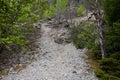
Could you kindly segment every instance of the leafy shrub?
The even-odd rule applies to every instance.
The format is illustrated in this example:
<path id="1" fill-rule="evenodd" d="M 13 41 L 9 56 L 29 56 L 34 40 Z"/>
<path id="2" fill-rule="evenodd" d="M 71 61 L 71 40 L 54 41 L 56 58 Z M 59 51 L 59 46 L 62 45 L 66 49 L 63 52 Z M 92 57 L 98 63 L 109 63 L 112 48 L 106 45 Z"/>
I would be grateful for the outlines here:
<path id="1" fill-rule="evenodd" d="M 104 71 L 100 69 L 96 69 L 95 72 L 96 76 L 100 79 L 98 80 L 120 80 L 120 78 L 113 76 L 110 75 L 105 73 Z"/>
<path id="2" fill-rule="evenodd" d="M 84 48 L 85 47 L 85 43 L 84 39 L 79 37 L 81 32 L 80 29 L 80 27 L 77 27 L 73 28 L 71 33 L 71 35 L 72 33 L 71 38 L 73 42 L 77 48 Z"/>
<path id="3" fill-rule="evenodd" d="M 120 35 L 119 37 L 120 31 L 120 23 L 119 22 L 115 22 L 114 24 L 113 22 L 113 26 L 108 28 L 108 31 L 104 33 L 104 34 L 106 45 L 107 58 L 100 61 L 101 67 L 102 71 L 103 70 L 108 74 L 112 76 L 119 77 L 120 73 Z"/>
<path id="4" fill-rule="evenodd" d="M 108 24 L 111 25 L 113 25 L 113 23 L 119 21 L 120 19 L 120 14 L 119 16 L 120 12 L 120 0 L 103 0 L 103 4 L 104 8 L 105 16 L 106 19 Z"/>
<path id="5" fill-rule="evenodd" d="M 5 0 L 0 0 L 0 6 L 1 4 L 0 9 L 0 45 L 2 49 L 0 49 L 1 50 L 3 50 L 3 47 L 9 49 L 10 51 L 11 46 L 9 45 L 15 44 L 19 46 L 24 49 L 26 44 L 28 42 L 27 40 L 26 42 L 25 35 L 31 32 L 33 28 L 32 29 L 32 24 L 37 21 L 41 17 L 43 13 L 40 13 L 45 10 L 47 10 L 45 9 L 49 6 L 43 6 L 43 4 L 47 4 L 47 1 L 41 0 L 40 2 L 31 0 L 30 1 L 16 0 L 9 0 L 11 1 Z"/>
<path id="6" fill-rule="evenodd" d="M 102 58 L 101 51 L 99 46 L 94 46 L 93 51 L 95 60 L 96 59 L 97 60 L 101 60 Z"/>
<path id="7" fill-rule="evenodd" d="M 115 59 L 119 61 L 120 63 L 120 51 L 118 52 L 116 52 L 110 55 L 110 57 Z"/>
<path id="8" fill-rule="evenodd" d="M 77 12 L 78 16 L 84 16 L 85 14 L 85 7 L 82 5 L 81 5 L 77 8 Z"/>
<path id="9" fill-rule="evenodd" d="M 96 69 L 95 72 L 96 76 L 100 78 L 103 77 L 104 73 L 101 69 Z"/>
<path id="10" fill-rule="evenodd" d="M 44 11 L 43 17 L 44 16 L 45 17 L 50 17 L 54 16 L 56 9 L 55 5 L 51 5 L 49 9 Z"/>
<path id="11" fill-rule="evenodd" d="M 112 58 L 104 58 L 106 59 L 102 59 L 100 62 L 101 66 L 102 71 L 103 70 L 108 74 L 114 76 L 119 77 L 120 73 L 120 61 L 117 60 Z"/>
<path id="12" fill-rule="evenodd" d="M 71 38 L 73 42 L 77 48 L 82 48 L 87 47 L 88 48 L 92 48 L 96 46 L 98 41 L 97 40 L 97 34 L 95 28 L 95 26 L 91 24 L 83 22 L 83 23 L 80 24 L 82 25 L 73 28 L 71 31 L 71 35 L 72 33 Z"/>

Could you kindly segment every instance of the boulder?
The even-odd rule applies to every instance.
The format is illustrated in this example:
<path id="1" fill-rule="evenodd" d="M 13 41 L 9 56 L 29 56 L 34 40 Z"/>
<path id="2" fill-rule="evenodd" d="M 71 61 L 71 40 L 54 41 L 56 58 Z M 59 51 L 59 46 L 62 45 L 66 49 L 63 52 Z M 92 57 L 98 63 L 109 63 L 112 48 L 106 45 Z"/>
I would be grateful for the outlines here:
<path id="1" fill-rule="evenodd" d="M 61 44 L 65 41 L 61 38 L 58 38 L 53 41 L 56 43 Z"/>

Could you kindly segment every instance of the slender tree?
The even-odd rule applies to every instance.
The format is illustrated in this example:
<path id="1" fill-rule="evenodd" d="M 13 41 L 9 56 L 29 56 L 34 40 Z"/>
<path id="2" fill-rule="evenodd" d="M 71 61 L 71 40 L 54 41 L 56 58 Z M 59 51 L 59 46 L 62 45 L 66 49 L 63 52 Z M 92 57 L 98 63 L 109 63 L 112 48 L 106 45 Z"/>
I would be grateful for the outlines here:
<path id="1" fill-rule="evenodd" d="M 97 27 L 96 27 L 98 35 L 99 42 L 101 51 L 102 58 L 105 58 L 106 57 L 105 44 L 104 38 L 103 35 L 102 30 L 103 24 L 102 26 L 103 22 L 102 23 L 103 19 L 103 16 L 101 4 L 101 0 L 84 0 L 84 4 L 86 7 L 88 11 L 89 13 L 89 11 L 93 13 L 92 15 L 94 15 L 96 19 L 96 21 Z"/>

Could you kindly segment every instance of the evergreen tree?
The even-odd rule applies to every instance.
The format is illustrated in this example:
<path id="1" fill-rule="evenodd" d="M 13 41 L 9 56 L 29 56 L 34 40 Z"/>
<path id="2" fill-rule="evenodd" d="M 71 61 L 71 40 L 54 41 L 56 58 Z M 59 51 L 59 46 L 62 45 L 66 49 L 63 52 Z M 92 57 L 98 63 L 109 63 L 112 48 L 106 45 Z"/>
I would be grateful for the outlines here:
<path id="1" fill-rule="evenodd" d="M 3 47 L 4 47 L 10 50 L 10 45 L 15 44 L 21 46 L 24 50 L 24 47 L 27 41 L 26 41 L 24 36 L 31 30 L 32 30 L 32 27 L 31 27 L 34 22 L 43 17 L 43 15 L 42 15 L 44 11 L 48 8 L 48 1 L 44 0 L 28 0 L 30 1 L 22 0 L 0 0 L 0 43 L 1 49 L 0 49 L 1 51 Z"/>
<path id="2" fill-rule="evenodd" d="M 120 19 L 120 0 L 103 0 L 103 3 L 105 15 L 105 21 L 107 22 L 108 28 L 107 26 L 107 31 L 104 31 L 104 35 L 106 44 L 105 44 L 106 46 L 107 58 L 104 59 L 100 61 L 101 67 L 101 68 L 105 73 L 104 75 L 108 74 L 108 76 L 109 74 L 108 79 L 115 80 L 120 80 L 120 75 L 119 77 L 120 73 L 120 21 L 119 23 Z"/>

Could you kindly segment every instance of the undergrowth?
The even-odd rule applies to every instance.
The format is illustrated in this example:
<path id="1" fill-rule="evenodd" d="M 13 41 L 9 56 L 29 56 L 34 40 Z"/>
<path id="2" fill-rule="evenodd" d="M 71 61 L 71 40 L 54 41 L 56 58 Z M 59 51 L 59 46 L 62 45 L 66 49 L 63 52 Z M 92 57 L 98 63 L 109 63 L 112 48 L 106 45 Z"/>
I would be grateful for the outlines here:
<path id="1" fill-rule="evenodd" d="M 117 52 L 112 54 L 108 53 L 110 54 L 104 59 L 101 58 L 101 54 L 99 45 L 98 41 L 98 37 L 96 36 L 98 36 L 95 28 L 95 25 L 90 24 L 86 22 L 84 22 L 79 26 L 75 27 L 72 29 L 71 30 L 71 39 L 76 47 L 77 48 L 82 48 L 87 47 L 89 49 L 87 53 L 88 59 L 90 61 L 88 61 L 91 66 L 93 69 L 96 75 L 99 79 L 100 80 L 120 80 L 120 52 Z M 110 50 L 108 46 L 107 50 Z M 108 45 L 110 46 L 109 43 Z"/>

